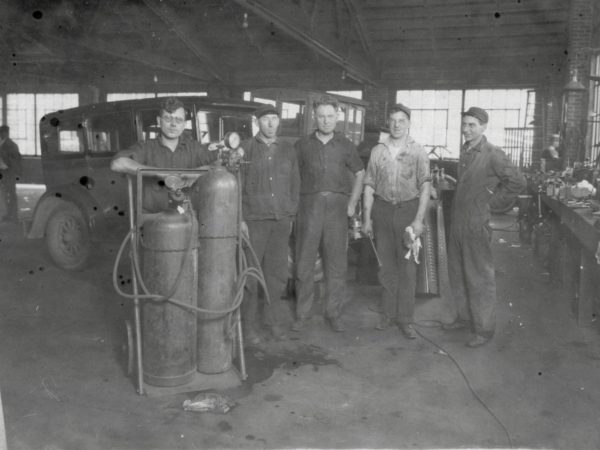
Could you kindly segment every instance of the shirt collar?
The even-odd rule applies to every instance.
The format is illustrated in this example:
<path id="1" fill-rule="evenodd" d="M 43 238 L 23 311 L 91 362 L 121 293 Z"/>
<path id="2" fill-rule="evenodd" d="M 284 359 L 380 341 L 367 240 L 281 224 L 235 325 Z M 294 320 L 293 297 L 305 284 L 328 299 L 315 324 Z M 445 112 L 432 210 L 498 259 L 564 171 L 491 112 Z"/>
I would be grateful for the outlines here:
<path id="1" fill-rule="evenodd" d="M 463 149 L 468 152 L 472 151 L 476 151 L 480 152 L 482 148 L 482 144 L 488 141 L 487 140 L 485 136 L 486 135 L 482 135 L 478 141 L 473 145 L 472 146 L 470 142 L 465 142 Z"/>
<path id="2" fill-rule="evenodd" d="M 400 150 L 398 154 L 399 155 L 403 155 L 407 153 L 409 149 L 415 142 L 413 138 L 409 135 L 408 135 L 400 146 L 396 145 L 392 145 L 392 140 L 389 136 L 382 140 L 381 143 L 389 149 L 390 147 L 399 148 Z"/>
<path id="3" fill-rule="evenodd" d="M 266 145 L 275 144 L 279 142 L 279 138 L 277 135 L 275 138 L 270 144 L 265 141 L 263 137 L 260 133 L 255 134 L 255 138 L 257 141 Z"/>

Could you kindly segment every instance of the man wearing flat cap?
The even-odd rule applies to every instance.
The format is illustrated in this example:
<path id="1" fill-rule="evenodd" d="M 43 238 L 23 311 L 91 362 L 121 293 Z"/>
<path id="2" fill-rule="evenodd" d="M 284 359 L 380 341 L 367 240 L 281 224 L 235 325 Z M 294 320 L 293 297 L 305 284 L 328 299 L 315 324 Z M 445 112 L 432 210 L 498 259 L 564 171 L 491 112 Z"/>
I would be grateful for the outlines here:
<path id="1" fill-rule="evenodd" d="M 293 145 L 278 138 L 277 134 L 280 122 L 279 114 L 275 106 L 265 105 L 256 110 L 254 114 L 258 125 L 258 133 L 242 143 L 245 164 L 242 164 L 242 231 L 248 235 L 253 249 L 261 265 L 271 305 L 266 303 L 264 294 L 259 300 L 257 282 L 253 279 L 249 280 L 242 311 L 246 340 L 252 344 L 259 344 L 263 338 L 260 332 L 264 329 L 270 333 L 270 337 L 281 338 L 284 334 L 275 317 L 274 309 L 284 290 L 288 275 L 288 251 L 291 226 L 298 207 L 299 181 L 298 163 Z"/>
<path id="2" fill-rule="evenodd" d="M 430 196 L 430 169 L 427 151 L 409 135 L 411 110 L 403 104 L 398 104 L 390 108 L 389 117 L 389 136 L 374 147 L 371 153 L 364 181 L 363 230 L 365 234 L 376 237 L 377 251 L 380 261 L 379 280 L 384 288 L 381 303 L 382 317 L 376 328 L 382 330 L 396 323 L 407 339 L 417 338 L 413 326 L 417 268 L 414 254 L 406 258 L 408 250 L 405 234 L 409 226 L 415 240 L 422 234 L 424 217 Z"/>
<path id="3" fill-rule="evenodd" d="M 465 344 L 470 347 L 478 347 L 487 343 L 493 336 L 495 329 L 495 313 L 496 295 L 495 272 L 491 248 L 492 231 L 489 224 L 490 214 L 489 204 L 495 193 L 503 187 L 503 195 L 517 195 L 525 188 L 525 179 L 513 165 L 502 149 L 489 143 L 484 134 L 488 121 L 488 114 L 483 108 L 472 107 L 462 114 L 462 132 L 465 142 L 460 155 L 458 170 L 458 180 L 451 211 L 450 234 L 448 245 L 448 257 L 450 281 L 457 308 L 457 320 L 442 327 L 446 330 L 469 328 L 475 335 Z"/>

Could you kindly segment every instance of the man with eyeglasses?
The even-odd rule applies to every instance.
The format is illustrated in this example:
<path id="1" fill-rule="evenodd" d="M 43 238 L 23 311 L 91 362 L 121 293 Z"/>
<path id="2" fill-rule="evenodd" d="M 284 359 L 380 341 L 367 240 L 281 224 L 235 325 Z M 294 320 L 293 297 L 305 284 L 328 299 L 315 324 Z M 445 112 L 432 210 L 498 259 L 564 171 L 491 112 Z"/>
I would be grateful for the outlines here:
<path id="1" fill-rule="evenodd" d="M 186 120 L 186 113 L 183 103 L 175 97 L 167 97 L 161 104 L 157 122 L 160 129 L 160 135 L 155 139 L 137 143 L 128 149 L 117 152 L 111 163 L 111 169 L 117 172 L 135 175 L 138 169 L 152 168 L 175 169 L 190 169 L 197 168 L 213 163 L 218 157 L 218 152 L 209 152 L 206 146 L 184 135 Z M 145 213 L 154 213 L 162 211 L 168 208 L 169 197 L 162 179 L 155 178 L 146 180 L 144 184 L 143 207 Z"/>

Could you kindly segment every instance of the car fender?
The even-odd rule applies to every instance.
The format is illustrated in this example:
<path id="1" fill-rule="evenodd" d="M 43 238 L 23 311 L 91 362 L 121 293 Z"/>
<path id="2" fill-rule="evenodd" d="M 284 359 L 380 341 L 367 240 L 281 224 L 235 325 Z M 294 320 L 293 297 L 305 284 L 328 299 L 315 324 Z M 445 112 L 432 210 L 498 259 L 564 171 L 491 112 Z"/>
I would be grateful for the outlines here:
<path id="1" fill-rule="evenodd" d="M 78 207 L 82 214 L 91 231 L 97 227 L 101 214 L 98 204 L 85 188 L 75 185 L 64 185 L 66 186 L 56 187 L 44 193 L 38 202 L 35 208 L 31 225 L 27 237 L 31 239 L 40 238 L 44 237 L 47 222 L 54 211 L 60 206 L 66 203 L 71 203 Z"/>

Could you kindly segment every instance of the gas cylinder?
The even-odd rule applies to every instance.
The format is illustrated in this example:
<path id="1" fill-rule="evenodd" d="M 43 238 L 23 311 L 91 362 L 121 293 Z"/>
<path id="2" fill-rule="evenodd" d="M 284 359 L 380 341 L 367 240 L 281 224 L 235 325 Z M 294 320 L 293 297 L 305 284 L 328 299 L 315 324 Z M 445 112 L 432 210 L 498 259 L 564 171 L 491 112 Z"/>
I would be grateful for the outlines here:
<path id="1" fill-rule="evenodd" d="M 174 284 L 178 284 L 171 298 L 193 306 L 197 306 L 197 222 L 191 211 L 180 212 L 175 209 L 170 209 L 146 220 L 143 224 L 140 242 L 142 273 L 143 279 L 149 292 L 154 294 L 165 295 L 171 294 Z M 143 303 L 142 312 L 142 341 L 144 382 L 157 386 L 178 386 L 190 382 L 196 373 L 196 312 L 166 301 L 154 301 L 150 300 Z"/>
<path id="2" fill-rule="evenodd" d="M 234 301 L 236 272 L 236 259 L 239 205 L 238 183 L 235 176 L 222 167 L 214 167 L 206 174 L 199 178 L 192 188 L 190 199 L 198 219 L 198 307 L 214 311 L 223 310 L 231 307 Z M 197 371 L 208 374 L 222 373 L 230 369 L 232 365 L 233 339 L 230 314 L 221 314 L 197 313 Z"/>

